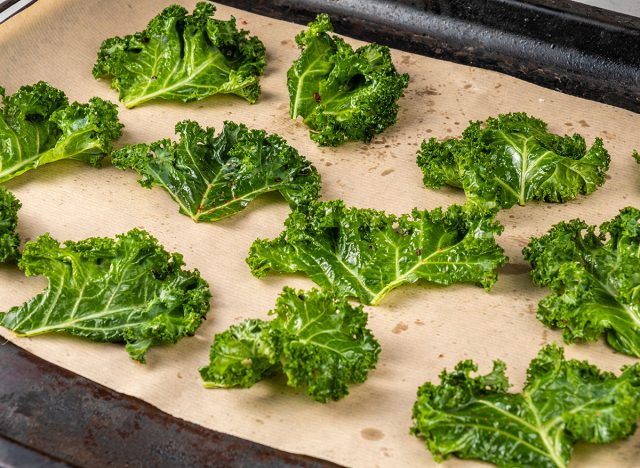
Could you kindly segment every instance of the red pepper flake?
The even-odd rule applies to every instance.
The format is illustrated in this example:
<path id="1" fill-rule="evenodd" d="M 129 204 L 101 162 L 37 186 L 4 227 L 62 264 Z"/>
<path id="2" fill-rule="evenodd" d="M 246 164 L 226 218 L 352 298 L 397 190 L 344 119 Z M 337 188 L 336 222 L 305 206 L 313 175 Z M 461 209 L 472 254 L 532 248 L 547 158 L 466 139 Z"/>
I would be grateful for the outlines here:
<path id="1" fill-rule="evenodd" d="M 198 212 L 202 212 L 203 208 L 202 205 L 199 205 L 197 209 Z"/>
<path id="2" fill-rule="evenodd" d="M 421 256 L 422 252 L 423 251 L 419 248 L 417 249 L 416 250 L 416 254 L 417 256 Z"/>
<path id="3" fill-rule="evenodd" d="M 319 93 L 315 92 L 314 93 L 314 99 L 317 103 L 321 102 L 321 97 Z"/>

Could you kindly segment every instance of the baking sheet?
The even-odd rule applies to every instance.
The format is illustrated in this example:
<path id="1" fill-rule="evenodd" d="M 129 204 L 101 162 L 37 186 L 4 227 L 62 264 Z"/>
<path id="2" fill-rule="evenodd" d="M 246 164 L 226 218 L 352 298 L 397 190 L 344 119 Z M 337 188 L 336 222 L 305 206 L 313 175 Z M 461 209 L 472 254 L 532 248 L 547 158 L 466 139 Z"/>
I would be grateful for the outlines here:
<path id="1" fill-rule="evenodd" d="M 217 17 L 236 16 L 240 26 L 260 36 L 267 46 L 268 60 L 261 99 L 253 107 L 237 97 L 216 97 L 190 104 L 154 102 L 132 110 L 120 109 L 125 134 L 118 144 L 148 142 L 173 135 L 174 123 L 187 118 L 218 128 L 228 119 L 280 134 L 316 165 L 323 179 L 322 199 L 343 198 L 349 206 L 378 208 L 396 214 L 464 201 L 460 191 L 424 189 L 414 156 L 423 138 L 458 136 L 469 121 L 511 111 L 525 111 L 548 121 L 553 132 L 581 132 L 590 144 L 596 136 L 602 137 L 613 158 L 606 184 L 594 194 L 563 205 L 533 204 L 504 211 L 499 216 L 506 229 L 499 241 L 511 259 L 490 294 L 470 284 L 450 287 L 405 286 L 390 293 L 378 307 L 368 307 L 370 326 L 383 347 L 379 363 L 366 383 L 352 387 L 350 397 L 322 406 L 275 377 L 247 390 L 205 390 L 196 369 L 207 362 L 212 335 L 248 317 L 265 317 L 284 285 L 308 289 L 314 283 L 297 275 L 253 278 L 244 260 L 254 238 L 277 236 L 289 211 L 285 202 L 275 193 L 256 200 L 241 214 L 214 224 L 197 224 L 177 212 L 177 206 L 162 189 L 146 190 L 137 185 L 134 171 L 123 172 L 107 165 L 100 170 L 70 160 L 42 167 L 4 184 L 22 200 L 19 229 L 24 242 L 48 231 L 57 240 L 116 235 L 137 226 L 149 230 L 167 249 L 184 253 L 188 268 L 198 268 L 213 290 L 212 309 L 196 336 L 174 345 L 150 350 L 146 366 L 130 360 L 122 346 L 93 343 L 61 335 L 22 339 L 1 328 L 2 336 L 37 355 L 116 390 L 143 399 L 166 412 L 198 424 L 292 452 L 302 453 L 353 466 L 429 466 L 435 464 L 419 439 L 409 435 L 411 409 L 418 386 L 463 359 L 472 358 L 487 372 L 493 359 L 504 359 L 515 390 L 521 389 L 527 365 L 543 344 L 561 341 L 560 332 L 547 329 L 535 319 L 536 304 L 547 292 L 532 285 L 520 251 L 531 235 L 540 235 L 556 222 L 580 216 L 590 223 L 601 223 L 626 205 L 640 206 L 640 170 L 631 157 L 632 148 L 639 146 L 640 115 L 551 91 L 500 74 L 397 51 L 392 52 L 399 71 L 411 74 L 411 82 L 401 105 L 398 123 L 369 144 L 351 143 L 336 149 L 318 147 L 309 140 L 305 126 L 289 119 L 285 72 L 298 54 L 293 38 L 302 27 L 220 6 Z M 10 93 L 41 78 L 66 91 L 70 99 L 84 101 L 95 95 L 116 101 L 117 97 L 107 81 L 95 81 L 90 74 L 97 49 L 104 38 L 138 31 L 170 1 L 42 0 L 0 27 L 0 83 Z M 640 457 L 640 433 L 625 441 L 601 447 L 581 445 L 576 448 L 572 466 L 632 466 Z M 10 266 L 0 266 L 0 311 L 21 303 L 47 286 L 44 278 L 27 278 Z M 588 360 L 612 371 L 638 360 L 618 354 L 601 343 L 566 347 L 568 357 Z M 477 463 L 451 459 L 445 466 L 473 466 Z M 196 1 L 182 1 L 191 10 Z"/>

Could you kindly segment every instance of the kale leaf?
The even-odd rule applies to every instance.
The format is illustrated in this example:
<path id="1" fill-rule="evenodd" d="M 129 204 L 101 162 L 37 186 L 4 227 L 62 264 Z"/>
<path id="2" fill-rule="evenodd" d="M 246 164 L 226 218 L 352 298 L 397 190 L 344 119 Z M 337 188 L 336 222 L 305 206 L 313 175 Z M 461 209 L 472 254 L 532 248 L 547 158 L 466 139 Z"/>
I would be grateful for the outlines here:
<path id="1" fill-rule="evenodd" d="M 125 342 L 127 351 L 133 359 L 143 362 L 145 354 L 151 346 L 177 342 L 181 337 L 194 335 L 209 308 L 210 289 L 197 270 L 182 271 L 182 256 L 176 253 L 168 254 L 148 232 L 135 229 L 116 238 L 91 238 L 77 242 L 68 241 L 62 246 L 48 235 L 43 235 L 35 241 L 27 243 L 18 265 L 28 276 L 43 275 L 49 279 L 49 286 L 41 293 L 22 305 L 0 314 L 0 324 L 21 336 L 28 337 L 55 332 L 64 332 L 102 342 Z"/>
<path id="2" fill-rule="evenodd" d="M 624 209 L 610 221 L 602 224 L 596 233 L 596 226 L 588 226 L 584 221 L 577 219 L 557 224 L 546 234 L 538 238 L 533 238 L 523 252 L 526 260 L 531 261 L 533 281 L 540 286 L 549 286 L 553 293 L 542 300 L 538 306 L 537 316 L 546 326 L 562 328 L 565 341 L 595 341 L 604 333 L 608 342 L 615 350 L 640 358 L 640 210 L 629 207 Z"/>
<path id="3" fill-rule="evenodd" d="M 74 103 L 70 105 L 64 93 L 42 81 L 30 86 L 22 86 L 14 95 L 5 96 L 4 89 L 0 87 L 0 94 L 3 98 L 3 105 L 0 115 L 0 182 L 4 182 L 39 166 L 63 159 L 83 160 L 95 166 L 99 165 L 103 157 L 111 151 L 111 141 L 120 138 L 122 125 L 118 122 L 117 106 L 94 96 L 87 104 Z"/>
<path id="4" fill-rule="evenodd" d="M 210 355 L 210 365 L 199 369 L 206 387 L 249 387 L 278 371 L 285 373 L 289 387 L 303 388 L 316 401 L 325 402 L 342 398 L 348 394 L 348 384 L 365 382 L 369 371 L 375 367 L 381 347 L 366 327 L 368 318 L 361 306 L 353 307 L 344 299 L 337 298 L 332 292 L 322 292 L 315 289 L 305 292 L 285 287 L 276 304 L 276 308 L 269 313 L 276 317 L 270 321 L 251 319 L 232 326 L 227 330 L 215 336 Z"/>
<path id="5" fill-rule="evenodd" d="M 436 188 L 447 185 L 464 189 L 468 202 L 486 209 L 508 208 L 517 203 L 522 205 L 531 200 L 562 202 L 575 198 L 580 194 L 590 194 L 603 184 L 610 159 L 601 139 L 597 138 L 591 148 L 587 150 L 584 138 L 577 134 L 562 137 L 548 132 L 546 123 L 523 113 L 511 113 L 488 119 L 485 123 L 479 121 L 471 122 L 460 139 L 448 139 L 440 143 L 434 138 L 423 142 L 416 161 L 424 173 L 424 183 L 427 187 Z"/>
<path id="6" fill-rule="evenodd" d="M 320 189 L 320 178 L 315 168 L 293 148 L 277 135 L 270 135 L 260 130 L 250 130 L 244 125 L 226 121 L 222 132 L 216 137 L 213 128 L 203 128 L 196 122 L 184 121 L 176 124 L 176 131 L 180 136 L 180 141 L 175 143 L 167 139 L 150 144 L 140 144 L 127 146 L 113 153 L 112 163 L 121 169 L 133 168 L 141 175 L 140 184 L 149 188 L 155 185 L 165 188 L 180 207 L 180 212 L 191 217 L 195 221 L 216 221 L 234 214 L 245 208 L 251 200 L 266 192 L 279 191 L 292 207 L 310 202 L 318 197 Z"/>
<path id="7" fill-rule="evenodd" d="M 440 385 L 425 383 L 418 391 L 418 399 L 413 408 L 414 434 L 425 439 L 426 445 L 438 462 L 452 454 L 461 458 L 480 459 L 501 466 L 567 467 L 573 446 L 576 442 L 609 443 L 625 438 L 634 432 L 640 413 L 640 364 L 623 368 L 621 376 L 602 371 L 585 361 L 565 360 L 562 348 L 552 345 L 545 346 L 530 364 L 522 393 L 507 393 L 509 385 L 503 361 L 495 361 L 492 373 L 471 378 L 470 373 L 477 370 L 477 366 L 470 360 L 460 362 L 452 373 L 442 371 Z"/>
<path id="8" fill-rule="evenodd" d="M 19 249 L 20 239 L 16 231 L 18 219 L 17 212 L 21 208 L 21 204 L 11 192 L 4 188 L 0 187 L 0 263 L 3 263 L 16 260 L 19 256 Z"/>
<path id="9" fill-rule="evenodd" d="M 119 97 L 126 107 L 131 108 L 153 99 L 179 100 L 185 102 L 199 100 L 215 94 L 235 94 L 254 104 L 260 95 L 259 76 L 263 73 L 266 63 L 264 45 L 256 36 L 248 37 L 247 31 L 237 29 L 235 18 L 225 21 L 213 19 L 215 8 L 214 4 L 199 2 L 191 17 L 186 9 L 178 5 L 169 6 L 151 21 L 145 30 L 132 35 L 109 38 L 102 43 L 93 72 L 94 77 L 112 76 L 112 88 L 119 90 Z"/>
<path id="10" fill-rule="evenodd" d="M 372 137 L 396 122 L 398 110 L 397 100 L 401 97 L 410 80 L 407 74 L 398 74 L 392 62 L 389 48 L 374 43 L 368 44 L 354 51 L 351 46 L 339 37 L 328 35 L 334 29 L 327 14 L 320 14 L 314 22 L 308 24 L 309 29 L 297 35 L 296 41 L 302 53 L 289 70 L 287 83 L 290 99 L 290 117 L 294 119 L 301 115 L 310 130 L 310 138 L 321 145 L 336 146 L 350 140 L 370 141 Z"/>
<path id="11" fill-rule="evenodd" d="M 489 290 L 496 279 L 496 269 L 507 261 L 502 249 L 496 244 L 494 236 L 502 231 L 502 226 L 491 217 L 453 204 L 447 211 L 437 208 L 431 211 L 413 210 L 412 214 L 398 217 L 370 209 L 346 208 L 342 201 L 314 202 L 304 209 L 291 213 L 285 223 L 286 229 L 273 241 L 257 239 L 251 247 L 247 261 L 254 275 L 260 277 L 271 271 L 290 273 L 302 271 L 323 288 L 335 290 L 341 296 L 357 297 L 363 303 L 376 305 L 391 290 L 403 284 L 421 280 L 443 285 L 455 283 L 477 283 Z"/>
<path id="12" fill-rule="evenodd" d="M 281 351 L 279 332 L 269 322 L 257 319 L 250 319 L 231 326 L 225 331 L 215 336 L 210 355 L 210 364 L 199 370 L 207 388 L 220 388 L 239 387 L 248 388 L 267 377 L 272 375 L 278 368 Z"/>

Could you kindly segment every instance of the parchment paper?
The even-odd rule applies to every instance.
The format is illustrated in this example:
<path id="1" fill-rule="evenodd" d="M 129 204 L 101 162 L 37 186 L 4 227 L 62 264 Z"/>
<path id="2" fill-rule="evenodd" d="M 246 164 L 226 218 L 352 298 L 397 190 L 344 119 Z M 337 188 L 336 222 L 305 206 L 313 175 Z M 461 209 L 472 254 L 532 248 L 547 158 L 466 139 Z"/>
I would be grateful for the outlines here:
<path id="1" fill-rule="evenodd" d="M 6 184 L 22 201 L 19 230 L 24 242 L 48 231 L 58 240 L 114 235 L 138 226 L 149 230 L 170 250 L 184 253 L 188 268 L 198 268 L 213 290 L 212 309 L 196 336 L 174 345 L 150 350 L 147 365 L 136 364 L 119 345 L 98 344 L 60 335 L 19 340 L 2 328 L 0 335 L 37 355 L 116 390 L 140 398 L 169 413 L 201 425 L 289 451 L 302 453 L 353 466 L 430 466 L 435 463 L 420 441 L 408 433 L 417 386 L 463 359 L 474 358 L 486 373 L 493 359 L 504 359 L 516 391 L 521 388 L 527 365 L 543 344 L 561 340 L 560 332 L 549 330 L 535 319 L 536 304 L 547 292 L 532 285 L 520 251 L 532 234 L 540 235 L 556 222 L 580 216 L 592 224 L 613 217 L 624 205 L 640 206 L 640 170 L 631 157 L 633 146 L 639 147 L 640 115 L 547 90 L 500 74 L 396 51 L 392 54 L 399 70 L 412 76 L 397 123 L 369 144 L 351 143 L 337 149 L 319 148 L 309 140 L 305 126 L 289 119 L 285 72 L 298 54 L 293 38 L 302 27 L 220 6 L 218 17 L 236 16 L 240 26 L 260 36 L 268 48 L 268 65 L 259 102 L 252 106 L 237 97 L 215 97 L 188 105 L 157 101 L 132 110 L 120 109 L 126 132 L 118 145 L 173 137 L 174 124 L 185 117 L 218 128 L 226 118 L 280 134 L 315 163 L 323 178 L 323 199 L 343 198 L 351 206 L 376 208 L 399 214 L 416 206 L 423 209 L 464 201 L 460 191 L 424 189 L 414 156 L 423 138 L 458 136 L 469 121 L 511 111 L 525 111 L 548 121 L 553 132 L 581 132 L 590 143 L 600 135 L 613 156 L 607 183 L 594 194 L 563 205 L 535 203 L 500 213 L 506 231 L 499 240 L 511 259 L 490 294 L 470 284 L 451 287 L 405 286 L 392 292 L 378 308 L 368 307 L 370 325 L 383 347 L 379 364 L 366 383 L 352 387 L 350 396 L 339 402 L 322 405 L 287 387 L 276 377 L 247 390 L 204 390 L 196 369 L 207 362 L 212 335 L 245 318 L 264 317 L 284 285 L 307 288 L 314 284 L 302 276 L 252 277 L 244 260 L 253 239 L 277 236 L 289 209 L 278 195 L 263 196 L 240 215 L 215 224 L 197 224 L 177 212 L 177 206 L 162 189 L 141 189 L 133 171 L 122 172 L 108 165 L 100 170 L 78 162 L 60 162 L 34 170 Z M 94 81 L 90 71 L 102 39 L 138 31 L 170 1 L 42 0 L 0 27 L 0 83 L 10 93 L 41 78 L 65 90 L 72 100 L 85 101 L 95 95 L 118 101 L 107 81 Z M 577 446 L 572 466 L 633 466 L 640 457 L 640 432 L 626 441 L 606 446 Z M 34 296 L 47 284 L 43 278 L 26 278 L 16 268 L 0 267 L 0 311 Z M 565 353 L 614 371 L 637 360 L 616 353 L 602 343 L 568 346 Z M 446 466 L 475 466 L 474 462 L 451 460 Z M 181 1 L 190 10 L 196 1 Z"/>

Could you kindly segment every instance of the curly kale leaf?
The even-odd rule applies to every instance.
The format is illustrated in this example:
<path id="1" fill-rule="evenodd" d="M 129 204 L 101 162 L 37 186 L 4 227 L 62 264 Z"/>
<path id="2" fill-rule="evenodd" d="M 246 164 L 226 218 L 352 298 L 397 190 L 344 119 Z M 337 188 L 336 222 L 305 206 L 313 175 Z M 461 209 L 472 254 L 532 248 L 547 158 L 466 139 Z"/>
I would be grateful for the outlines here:
<path id="1" fill-rule="evenodd" d="M 531 363 L 527 373 L 527 379 L 522 393 L 509 393 L 504 362 L 496 361 L 492 372 L 487 375 L 474 377 L 470 374 L 478 369 L 472 361 L 461 361 L 451 373 L 443 371 L 440 385 L 425 383 L 418 391 L 418 398 L 413 408 L 414 434 L 425 439 L 426 445 L 438 462 L 452 455 L 467 459 L 480 459 L 501 466 L 567 467 L 573 446 L 576 442 L 609 443 L 625 438 L 634 432 L 640 413 L 640 364 L 623 368 L 620 376 L 604 372 L 585 361 L 565 360 L 562 348 L 550 345 L 543 348 Z"/>
<path id="2" fill-rule="evenodd" d="M 248 387 L 279 370 L 286 375 L 289 386 L 306 389 L 307 393 L 317 401 L 324 402 L 341 399 L 348 394 L 348 384 L 365 382 L 369 371 L 375 367 L 381 347 L 366 327 L 368 319 L 361 306 L 354 308 L 344 299 L 338 298 L 331 292 L 322 292 L 315 289 L 307 292 L 284 288 L 271 315 L 276 316 L 272 321 L 246 320 L 217 335 L 212 346 L 209 366 L 199 369 L 206 387 Z"/>
<path id="3" fill-rule="evenodd" d="M 256 37 L 248 37 L 247 31 L 237 29 L 235 18 L 225 21 L 213 19 L 215 8 L 213 4 L 200 2 L 190 17 L 186 8 L 176 5 L 169 6 L 151 21 L 145 30 L 132 35 L 110 38 L 104 41 L 98 53 L 98 58 L 93 70 L 94 77 L 112 76 L 112 88 L 118 89 L 120 99 L 126 107 L 131 108 L 153 99 L 179 100 L 185 102 L 199 100 L 215 94 L 235 94 L 254 104 L 260 95 L 259 77 L 263 72 L 266 65 L 264 44 Z"/>
<path id="4" fill-rule="evenodd" d="M 181 254 L 168 254 L 148 232 L 135 229 L 116 238 L 91 238 L 77 242 L 68 241 L 62 246 L 47 234 L 26 245 L 18 266 L 29 276 L 44 275 L 49 279 L 49 286 L 41 293 L 22 305 L 0 314 L 0 324 L 22 336 L 28 337 L 55 332 L 63 332 L 101 342 L 125 342 L 127 351 L 133 359 L 143 362 L 145 354 L 151 346 L 177 342 L 181 337 L 194 335 L 209 308 L 210 291 L 207 284 L 196 271 L 181 270 L 183 263 Z"/>
<path id="5" fill-rule="evenodd" d="M 597 138 L 591 148 L 587 150 L 584 138 L 577 134 L 570 136 L 559 136 L 548 132 L 546 123 L 523 113 L 513 113 L 490 118 L 484 123 L 477 121 L 471 122 L 461 139 L 450 139 L 440 142 L 433 138 L 423 143 L 418 155 L 417 162 L 424 174 L 424 183 L 427 187 L 436 188 L 447 185 L 464 189 L 468 202 L 486 209 L 507 208 L 516 204 L 525 205 L 526 201 L 537 200 L 552 202 L 564 202 L 575 198 L 580 194 L 590 194 L 603 184 L 610 159 L 601 139 Z"/>
<path id="6" fill-rule="evenodd" d="M 205 382 L 205 386 L 211 388 L 219 388 L 238 387 L 249 388 L 259 381 L 271 375 L 278 369 L 281 350 L 279 333 L 270 322 L 256 319 L 251 319 L 232 326 L 225 331 L 215 336 L 210 355 L 210 365 L 200 368 L 200 374 Z"/>
<path id="7" fill-rule="evenodd" d="M 396 122 L 398 110 L 397 100 L 401 97 L 410 80 L 407 74 L 398 74 L 392 62 L 389 48 L 373 43 L 363 46 L 355 51 L 341 38 L 327 34 L 334 30 L 327 14 L 322 14 L 308 25 L 309 29 L 300 33 L 295 39 L 302 53 L 289 70 L 287 83 L 290 99 L 290 117 L 294 119 L 301 115 L 310 130 L 310 138 L 321 145 L 336 146 L 350 140 L 370 141 L 374 136 Z"/>
<path id="8" fill-rule="evenodd" d="M 494 238 L 503 228 L 492 218 L 471 210 L 466 211 L 456 204 L 445 211 L 439 208 L 429 211 L 414 210 L 411 215 L 394 216 L 370 209 L 346 208 L 342 201 L 313 202 L 305 210 L 291 213 L 285 223 L 286 229 L 274 240 L 256 240 L 250 250 L 247 260 L 253 274 L 259 277 L 271 271 L 290 273 L 302 271 L 323 288 L 335 290 L 341 296 L 357 297 L 363 303 L 376 305 L 391 290 L 405 283 L 413 283 L 419 280 L 445 285 L 456 283 L 479 283 L 488 290 L 496 280 L 496 269 L 507 261 L 503 251 L 496 243 Z"/>
<path id="9" fill-rule="evenodd" d="M 317 199 L 320 189 L 320 178 L 315 168 L 282 138 L 259 130 L 250 130 L 244 125 L 226 121 L 222 132 L 216 137 L 213 128 L 201 128 L 197 122 L 185 121 L 176 124 L 176 131 L 180 136 L 180 141 L 176 143 L 166 139 L 148 145 L 140 144 L 125 147 L 113 153 L 112 162 L 121 169 L 133 168 L 141 175 L 140 184 L 149 188 L 155 185 L 165 188 L 180 207 L 180 212 L 191 217 L 195 221 L 216 221 L 241 211 L 255 198 L 266 192 L 277 191 L 294 207 Z"/>
<path id="10" fill-rule="evenodd" d="M 111 142 L 120 137 L 122 125 L 118 122 L 117 106 L 94 96 L 87 104 L 74 103 L 69 105 L 67 98 L 63 92 L 42 81 L 30 86 L 23 86 L 14 95 L 4 96 L 4 89 L 0 88 L 0 94 L 3 98 L 3 106 L 0 113 L 0 182 L 4 182 L 39 166 L 63 159 L 73 159 L 85 161 L 95 166 L 112 150 Z"/>
<path id="11" fill-rule="evenodd" d="M 21 208 L 21 204 L 11 192 L 4 188 L 0 187 L 0 263 L 13 261 L 19 257 L 19 249 L 20 240 L 16 231 L 18 219 L 17 212 Z"/>
<path id="12" fill-rule="evenodd" d="M 616 350 L 640 358 L 640 210 L 629 207 L 620 211 L 619 215 L 600 226 L 599 231 L 578 219 L 557 224 L 546 234 L 538 238 L 533 238 L 523 252 L 526 260 L 531 261 L 533 279 L 536 284 L 550 287 L 553 293 L 539 303 L 537 316 L 546 326 L 564 328 L 563 335 L 567 342 L 596 340 L 605 333 L 608 343 Z"/>

